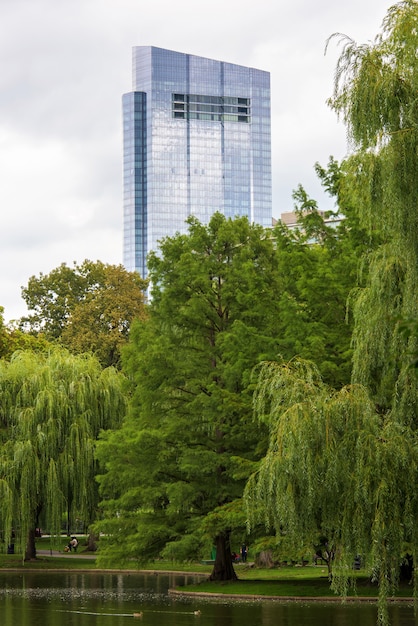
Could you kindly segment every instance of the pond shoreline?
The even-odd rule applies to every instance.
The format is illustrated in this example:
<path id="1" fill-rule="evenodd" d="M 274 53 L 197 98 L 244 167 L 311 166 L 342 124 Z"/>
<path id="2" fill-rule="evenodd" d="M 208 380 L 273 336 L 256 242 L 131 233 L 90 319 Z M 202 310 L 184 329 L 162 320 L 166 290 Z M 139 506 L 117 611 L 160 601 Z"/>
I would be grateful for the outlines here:
<path id="1" fill-rule="evenodd" d="M 338 603 L 342 604 L 349 603 L 366 603 L 375 604 L 379 601 L 377 597 L 365 596 L 351 596 L 344 598 L 337 596 L 276 596 L 245 594 L 227 594 L 211 592 L 186 591 L 174 589 L 168 589 L 168 596 L 187 597 L 197 597 L 220 600 L 225 599 L 229 601 L 234 599 L 238 601 L 246 600 L 249 601 L 269 601 L 286 602 L 329 603 Z M 388 602 L 392 604 L 400 603 L 413 605 L 414 601 L 413 597 L 396 597 L 392 598 L 388 598 Z"/>
<path id="2" fill-rule="evenodd" d="M 148 569 L 144 570 L 140 569 L 120 569 L 86 568 L 42 568 L 21 566 L 23 567 L 8 567 L 0 568 L 0 573 L 4 572 L 7 573 L 52 573 L 67 574 L 72 573 L 113 574 L 119 574 L 160 575 L 192 576 L 199 577 L 209 577 L 209 573 L 169 570 L 154 570 Z"/>
<path id="3" fill-rule="evenodd" d="M 342 604 L 349 603 L 363 603 L 376 604 L 379 599 L 375 596 L 351 596 L 344 598 L 337 596 L 286 596 L 251 594 L 231 594 L 212 592 L 186 591 L 187 590 L 168 589 L 168 593 L 169 597 L 201 598 L 217 600 L 229 600 L 258 602 L 265 601 L 270 601 L 288 603 L 338 603 Z M 132 575 L 136 574 L 143 575 L 169 575 L 186 576 L 207 577 L 208 573 L 196 572 L 188 572 L 173 570 L 154 570 L 148 569 L 144 570 L 132 569 L 109 569 L 61 568 L 41 569 L 34 567 L 24 567 L 17 568 L 0 568 L 0 573 L 52 573 L 69 574 L 73 573 L 92 574 L 121 574 Z M 388 603 L 393 604 L 406 604 L 413 605 L 414 601 L 414 597 L 394 597 L 388 599 Z"/>

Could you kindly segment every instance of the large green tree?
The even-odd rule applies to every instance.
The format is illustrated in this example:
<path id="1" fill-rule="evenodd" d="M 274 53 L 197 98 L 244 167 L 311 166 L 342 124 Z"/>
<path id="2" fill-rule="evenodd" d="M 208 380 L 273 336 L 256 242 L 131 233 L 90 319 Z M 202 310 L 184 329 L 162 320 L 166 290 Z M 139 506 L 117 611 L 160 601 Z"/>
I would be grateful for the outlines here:
<path id="1" fill-rule="evenodd" d="M 272 231 L 250 226 L 245 220 L 229 221 L 218 214 L 206 228 L 192 218 L 189 234 L 166 240 L 162 247 L 162 256 L 153 255 L 150 262 L 154 287 L 149 320 L 133 328 L 131 345 L 126 353 L 125 368 L 134 383 L 134 400 L 130 416 L 120 432 L 110 433 L 99 449 L 99 455 L 109 471 L 100 478 L 107 518 L 101 527 L 114 536 L 106 551 L 112 558 L 126 555 L 151 556 L 163 551 L 182 557 L 199 552 L 201 536 L 211 535 L 223 542 L 218 554 L 225 554 L 224 529 L 239 528 L 233 535 L 235 542 L 244 531 L 244 517 L 239 499 L 243 482 L 253 466 L 247 461 L 259 458 L 264 446 L 263 431 L 255 434 L 251 419 L 252 369 L 262 359 L 281 355 L 289 359 L 297 354 L 317 361 L 325 379 L 339 387 L 350 378 L 350 327 L 345 318 L 347 296 L 355 281 L 359 250 L 365 246 L 355 227 L 334 230 L 327 228 L 312 202 L 299 190 L 300 213 L 306 214 L 306 203 L 311 203 L 301 231 L 291 232 L 279 224 Z M 338 164 L 333 161 L 321 174 L 337 187 Z M 203 476 L 212 490 L 201 494 Z M 195 498 L 205 503 L 197 508 L 192 504 Z M 213 440 L 215 431 L 220 438 L 218 448 Z M 310 240 L 313 235 L 318 242 L 313 245 Z"/>
<path id="2" fill-rule="evenodd" d="M 120 432 L 109 433 L 99 444 L 98 455 L 108 472 L 99 478 L 106 518 L 100 527 L 109 534 L 105 549 L 110 556 L 126 551 L 130 557 L 145 558 L 163 553 L 183 558 L 198 555 L 205 535 L 210 537 L 206 555 L 213 542 L 217 549 L 213 578 L 228 579 L 235 577 L 230 558 L 231 531 L 235 529 L 234 540 L 241 542 L 245 535 L 245 517 L 240 501 L 245 480 L 265 448 L 265 433 L 252 420 L 251 395 L 251 373 L 256 362 L 277 354 L 277 300 L 272 296 L 279 290 L 275 245 L 270 233 L 242 218 L 232 220 L 215 213 L 206 227 L 193 218 L 189 220 L 189 234 L 165 239 L 161 244 L 161 255 L 151 255 L 148 265 L 153 288 L 148 321 L 134 325 L 129 346 L 124 353 L 125 369 L 134 386 L 130 415 Z"/>
<path id="3" fill-rule="evenodd" d="M 0 523 L 3 547 L 9 542 L 14 528 L 18 547 L 27 558 L 35 558 L 34 532 L 41 519 L 52 533 L 60 534 L 64 515 L 74 521 L 77 516 L 87 524 L 92 521 L 97 498 L 94 477 L 97 465 L 94 456 L 94 445 L 100 430 L 118 426 L 125 411 L 125 396 L 123 390 L 123 376 L 112 368 L 103 370 L 96 358 L 87 355 L 75 356 L 62 349 L 55 349 L 47 353 L 24 351 L 16 352 L 10 361 L 0 360 L 0 488 L 1 494 Z"/>
<path id="4" fill-rule="evenodd" d="M 359 223 L 351 206 L 351 200 L 345 191 L 347 186 L 346 175 L 342 167 L 332 157 L 326 168 L 316 165 L 317 172 L 325 189 L 333 198 L 337 206 L 335 212 L 321 213 L 315 200 L 309 197 L 301 185 L 293 194 L 299 224 L 293 230 L 277 227 L 274 232 L 281 282 L 281 291 L 273 296 L 280 300 L 279 305 L 280 314 L 276 324 L 281 356 L 287 361 L 295 356 L 314 361 L 326 382 L 336 387 L 340 387 L 349 382 L 351 377 L 351 356 L 352 315 L 347 315 L 347 301 L 352 290 L 357 284 L 359 269 L 359 257 L 375 248 L 377 236 L 371 237 Z M 326 217 L 332 217 L 333 221 L 327 224 Z"/>
<path id="5" fill-rule="evenodd" d="M 343 581 L 342 590 L 355 554 L 361 554 L 365 563 L 374 570 L 379 586 L 379 619 L 382 624 L 388 621 L 386 598 L 398 581 L 400 565 L 407 552 L 417 563 L 418 547 L 417 450 L 418 381 L 411 365 L 411 357 L 417 350 L 416 326 L 411 322 L 407 333 L 404 325 L 417 318 L 418 256 L 418 226 L 416 173 L 418 164 L 417 87 L 418 3 L 407 0 L 391 7 L 384 22 L 382 33 L 370 44 L 359 46 L 347 38 L 337 69 L 335 94 L 331 104 L 347 123 L 355 152 L 343 165 L 346 191 L 357 206 L 358 220 L 371 233 L 378 229 L 384 241 L 367 258 L 367 278 L 351 298 L 354 321 L 353 385 L 338 392 L 326 387 L 311 366 L 297 367 L 285 364 L 267 365 L 261 370 L 256 409 L 262 421 L 269 415 L 270 435 L 269 452 L 248 485 L 247 500 L 251 511 L 268 519 L 278 531 L 293 534 L 291 523 L 295 519 L 300 536 L 306 538 L 315 527 L 326 532 L 336 546 L 337 574 L 333 584 Z M 301 452 L 300 463 L 296 464 L 296 451 Z"/>
<path id="6" fill-rule="evenodd" d="M 416 174 L 418 161 L 418 139 L 416 94 L 418 85 L 416 52 L 418 40 L 417 24 L 418 16 L 418 5 L 416 1 L 406 0 L 393 6 L 384 21 L 382 34 L 370 45 L 358 46 L 350 40 L 345 40 L 343 51 L 337 69 L 336 92 L 330 104 L 345 120 L 356 151 L 346 164 L 347 175 L 358 200 L 358 213 L 364 225 L 381 230 L 384 241 L 370 259 L 368 284 L 356 295 L 354 312 L 356 322 L 354 336 L 355 347 L 354 380 L 370 387 L 382 411 L 401 409 L 402 420 L 416 420 L 418 399 L 415 384 L 405 371 L 405 355 L 416 348 L 416 333 L 405 334 L 401 331 L 404 320 L 416 319 L 418 310 L 417 288 L 418 284 L 418 189 L 416 183 Z"/>
<path id="7" fill-rule="evenodd" d="M 317 368 L 313 363 L 299 359 L 294 359 L 289 362 L 265 362 L 259 366 L 259 377 L 254 399 L 254 407 L 260 421 L 269 427 L 269 448 L 257 471 L 247 483 L 246 498 L 251 525 L 263 521 L 267 527 L 276 530 L 278 543 L 295 552 L 312 552 L 320 536 L 326 537 L 330 552 L 337 551 L 338 561 L 351 567 L 355 556 L 359 553 L 366 560 L 372 551 L 375 559 L 381 546 L 375 543 L 370 518 L 378 505 L 375 490 L 379 469 L 375 451 L 380 445 L 381 453 L 389 453 L 380 437 L 382 433 L 374 405 L 365 388 L 349 385 L 337 390 L 324 383 Z M 395 442 L 391 441 L 390 454 L 396 450 Z M 387 473 L 379 478 L 386 481 Z M 330 576 L 333 563 L 329 562 Z"/>
<path id="8" fill-rule="evenodd" d="M 142 279 L 137 272 L 129 272 L 120 265 L 112 265 L 86 260 L 80 265 L 74 263 L 72 268 L 63 263 L 46 275 L 32 276 L 29 280 L 27 287 L 22 289 L 22 295 L 31 314 L 20 319 L 20 328 L 27 332 L 44 335 L 48 340 L 57 341 L 75 353 L 92 352 L 98 357 L 103 366 L 119 365 L 121 346 L 126 343 L 132 320 L 145 315 L 145 291 L 148 283 Z"/>

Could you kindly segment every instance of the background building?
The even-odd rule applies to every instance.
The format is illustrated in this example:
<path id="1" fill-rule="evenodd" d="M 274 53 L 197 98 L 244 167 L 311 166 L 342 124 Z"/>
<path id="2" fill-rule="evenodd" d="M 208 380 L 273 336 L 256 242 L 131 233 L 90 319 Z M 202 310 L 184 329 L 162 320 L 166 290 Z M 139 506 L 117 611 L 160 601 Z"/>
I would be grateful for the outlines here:
<path id="1" fill-rule="evenodd" d="M 160 238 L 187 231 L 186 218 L 193 215 L 206 224 L 214 212 L 219 211 L 228 217 L 245 216 L 251 221 L 270 228 L 272 221 L 271 179 L 270 77 L 269 72 L 149 46 L 133 47 L 133 91 L 123 96 L 124 149 L 124 264 L 129 271 L 137 270 L 145 278 L 147 274 L 146 257 L 150 250 L 157 250 Z"/>
<path id="2" fill-rule="evenodd" d="M 287 226 L 290 230 L 301 230 L 301 226 L 298 220 L 300 216 L 297 212 L 282 212 L 280 217 L 280 221 Z M 336 228 L 340 225 L 341 221 L 341 216 L 331 211 L 323 211 L 317 210 L 314 212 L 324 219 L 324 225 L 332 228 Z M 309 211 L 305 211 L 300 215 L 307 215 Z M 273 224 L 275 221 L 273 219 Z"/>

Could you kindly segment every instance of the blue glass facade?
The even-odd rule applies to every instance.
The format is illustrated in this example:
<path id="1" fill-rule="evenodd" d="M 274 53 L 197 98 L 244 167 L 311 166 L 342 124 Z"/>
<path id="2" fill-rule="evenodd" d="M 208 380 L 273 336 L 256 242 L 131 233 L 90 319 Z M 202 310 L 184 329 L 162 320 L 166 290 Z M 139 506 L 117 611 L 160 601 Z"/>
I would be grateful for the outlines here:
<path id="1" fill-rule="evenodd" d="M 124 264 L 129 271 L 136 270 L 146 278 L 146 257 L 149 251 L 158 249 L 158 241 L 164 237 L 187 231 L 186 218 L 192 214 L 206 224 L 214 212 L 219 211 L 228 217 L 247 216 L 250 221 L 268 227 L 272 224 L 271 179 L 270 76 L 268 72 L 154 47 L 141 46 L 133 48 L 133 92 L 123 95 L 124 143 Z"/>

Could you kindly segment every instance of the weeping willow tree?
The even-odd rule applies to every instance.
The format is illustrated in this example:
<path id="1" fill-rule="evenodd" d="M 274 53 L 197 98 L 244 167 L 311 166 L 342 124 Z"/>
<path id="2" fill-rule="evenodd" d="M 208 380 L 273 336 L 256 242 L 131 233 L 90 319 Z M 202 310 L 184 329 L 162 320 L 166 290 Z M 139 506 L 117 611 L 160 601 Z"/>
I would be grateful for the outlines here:
<path id="1" fill-rule="evenodd" d="M 51 533 L 59 535 L 64 517 L 90 521 L 97 498 L 94 478 L 95 470 L 94 448 L 96 439 L 101 429 L 109 429 L 118 425 L 125 411 L 125 401 L 122 388 L 122 376 L 112 368 L 103 370 L 96 359 L 88 355 L 74 356 L 63 350 L 55 350 L 47 354 L 24 351 L 16 353 L 10 361 L 0 361 L 0 523 L 3 550 L 11 540 L 12 533 L 16 533 L 16 544 L 27 559 L 36 557 L 34 537 L 41 516 Z"/>
<path id="2" fill-rule="evenodd" d="M 386 241 L 370 258 L 368 285 L 355 295 L 353 305 L 355 318 L 353 380 L 368 385 L 382 411 L 392 411 L 403 421 L 410 423 L 417 422 L 418 399 L 416 378 L 407 367 L 407 356 L 417 350 L 417 331 L 408 335 L 402 332 L 403 322 L 418 318 L 418 187 L 416 178 L 418 169 L 418 21 L 418 3 L 414 0 L 405 0 L 390 8 L 383 24 L 383 31 L 370 46 L 359 46 L 347 39 L 337 67 L 334 98 L 329 102 L 346 122 L 355 152 L 346 164 L 346 183 L 352 187 L 358 198 L 358 211 L 363 224 L 381 231 Z"/>
<path id="3" fill-rule="evenodd" d="M 268 453 L 247 486 L 246 495 L 250 521 L 262 518 L 293 543 L 310 541 L 316 532 L 324 533 L 336 547 L 335 587 L 344 592 L 355 555 L 360 553 L 379 583 L 379 622 L 388 623 L 387 598 L 397 585 L 400 566 L 406 554 L 417 564 L 418 474 L 418 380 L 410 358 L 417 352 L 416 324 L 409 327 L 416 331 L 404 333 L 405 325 L 418 318 L 418 187 L 416 180 L 418 163 L 418 2 L 405 0 L 389 9 L 381 32 L 371 44 L 358 45 L 347 37 L 341 37 L 343 48 L 336 70 L 335 89 L 330 105 L 346 122 L 352 153 L 345 163 L 341 194 L 348 188 L 355 199 L 361 224 L 382 234 L 384 243 L 364 262 L 368 274 L 363 287 L 352 294 L 351 307 L 354 318 L 352 386 L 336 391 L 325 387 L 312 366 L 298 362 L 287 364 L 264 364 L 261 368 L 255 404 L 257 416 L 270 424 L 270 444 Z"/>
<path id="4" fill-rule="evenodd" d="M 418 514 L 418 492 L 417 488 L 418 454 L 417 442 L 412 429 L 379 413 L 367 387 L 352 384 L 337 391 L 324 384 L 318 370 L 312 363 L 296 359 L 288 363 L 268 362 L 261 364 L 254 402 L 256 415 L 270 427 L 269 448 L 257 471 L 247 483 L 245 494 L 250 527 L 263 522 L 267 528 L 276 530 L 279 542 L 296 551 L 312 549 L 321 534 L 335 554 L 331 579 L 334 590 L 345 595 L 355 557 L 360 554 L 363 563 L 379 583 L 380 613 L 384 623 L 386 612 L 386 599 L 394 590 L 398 581 L 399 567 L 406 548 L 413 557 L 417 556 L 418 536 L 415 522 Z"/>

